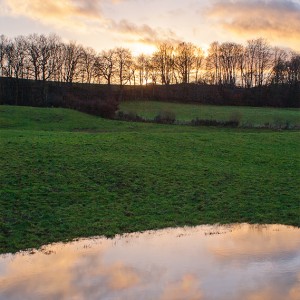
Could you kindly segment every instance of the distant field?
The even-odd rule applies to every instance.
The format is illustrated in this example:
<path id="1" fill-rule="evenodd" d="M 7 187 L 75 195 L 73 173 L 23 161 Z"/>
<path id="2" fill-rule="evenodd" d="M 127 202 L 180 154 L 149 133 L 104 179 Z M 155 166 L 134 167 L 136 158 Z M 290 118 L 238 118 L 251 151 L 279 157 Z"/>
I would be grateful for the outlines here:
<path id="1" fill-rule="evenodd" d="M 225 106 L 201 105 L 185 104 L 149 101 L 129 101 L 120 103 L 119 110 L 125 112 L 132 112 L 146 118 L 153 119 L 160 111 L 169 111 L 174 113 L 178 121 L 189 121 L 196 118 L 205 119 L 211 119 L 221 121 L 226 121 L 234 116 L 239 115 L 241 118 L 241 125 L 247 125 L 260 126 L 269 123 L 273 125 L 288 123 L 293 126 L 296 125 L 300 126 L 300 109 L 267 108 L 261 107 L 247 107 Z"/>
<path id="2" fill-rule="evenodd" d="M 69 240 L 78 237 L 98 235 L 114 236 L 114 234 L 166 227 L 203 224 L 240 222 L 261 223 L 279 223 L 300 226 L 300 179 L 299 174 L 300 160 L 299 131 L 282 131 L 176 126 L 110 121 L 69 110 L 0 106 L 0 253 L 12 252 L 31 247 L 37 247 L 49 242 Z"/>

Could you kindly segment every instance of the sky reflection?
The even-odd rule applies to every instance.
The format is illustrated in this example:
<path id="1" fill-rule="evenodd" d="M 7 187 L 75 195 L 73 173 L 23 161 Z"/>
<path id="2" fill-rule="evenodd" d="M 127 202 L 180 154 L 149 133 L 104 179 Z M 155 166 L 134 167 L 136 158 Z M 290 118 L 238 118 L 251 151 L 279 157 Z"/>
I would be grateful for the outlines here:
<path id="1" fill-rule="evenodd" d="M 0 299 L 140 299 L 191 299 L 195 300 L 200 299 L 300 299 L 300 229 L 278 225 L 262 226 L 242 224 L 229 226 L 201 226 L 193 228 L 167 229 L 156 232 L 152 231 L 139 234 L 129 234 L 110 240 L 104 238 L 86 239 L 66 244 L 49 245 L 34 254 L 22 253 L 0 256 Z"/>

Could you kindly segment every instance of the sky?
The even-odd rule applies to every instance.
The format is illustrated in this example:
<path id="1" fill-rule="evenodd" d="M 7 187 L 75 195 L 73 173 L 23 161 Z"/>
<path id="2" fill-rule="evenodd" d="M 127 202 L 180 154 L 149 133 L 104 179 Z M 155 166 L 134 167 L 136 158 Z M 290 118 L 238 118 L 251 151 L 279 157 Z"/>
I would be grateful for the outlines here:
<path id="1" fill-rule="evenodd" d="M 229 41 L 245 44 L 247 40 L 261 37 L 267 39 L 271 45 L 290 48 L 300 53 L 300 0 L 0 0 L 0 33 L 10 37 L 14 37 L 33 33 L 44 34 L 56 33 L 65 41 L 73 40 L 85 46 L 93 48 L 97 51 L 105 50 L 117 47 L 125 47 L 131 49 L 136 56 L 142 52 L 148 54 L 153 52 L 157 43 L 165 40 L 191 42 L 206 50 L 213 41 L 225 42 Z"/>

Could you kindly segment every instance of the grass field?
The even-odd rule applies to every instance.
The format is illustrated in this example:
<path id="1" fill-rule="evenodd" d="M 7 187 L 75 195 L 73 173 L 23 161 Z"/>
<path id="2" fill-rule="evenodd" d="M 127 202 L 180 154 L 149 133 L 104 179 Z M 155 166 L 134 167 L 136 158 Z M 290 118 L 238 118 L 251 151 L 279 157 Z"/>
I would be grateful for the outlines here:
<path id="1" fill-rule="evenodd" d="M 220 106 L 206 105 L 199 105 L 187 104 L 173 103 L 150 101 L 130 101 L 126 102 L 121 102 L 119 110 L 127 113 L 131 112 L 145 118 L 152 119 L 161 111 L 169 111 L 175 114 L 177 121 L 190 121 L 197 118 L 202 119 L 211 119 L 221 121 L 228 121 L 230 118 L 238 116 L 241 118 L 241 125 L 252 126 L 262 126 L 268 123 L 275 126 L 289 124 L 292 126 L 300 126 L 300 109 L 281 109 L 275 108 L 253 107 Z"/>
<path id="2" fill-rule="evenodd" d="M 239 222 L 262 223 L 279 223 L 300 226 L 300 181 L 299 172 L 300 162 L 299 131 L 281 131 L 177 126 L 109 121 L 69 110 L 0 106 L 0 253 L 11 252 L 56 241 L 66 241 L 77 237 L 99 235 L 113 236 L 113 234 L 173 226 Z"/>

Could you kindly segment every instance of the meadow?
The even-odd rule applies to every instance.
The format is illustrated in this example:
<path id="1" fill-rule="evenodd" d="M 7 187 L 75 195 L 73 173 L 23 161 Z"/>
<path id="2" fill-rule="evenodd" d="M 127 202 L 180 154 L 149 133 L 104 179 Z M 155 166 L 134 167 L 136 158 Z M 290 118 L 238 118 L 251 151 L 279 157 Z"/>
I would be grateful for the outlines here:
<path id="1" fill-rule="evenodd" d="M 121 103 L 119 110 L 125 113 L 129 113 L 136 114 L 147 119 L 152 119 L 161 112 L 165 111 L 173 113 L 177 121 L 190 121 L 197 118 L 207 120 L 227 121 L 231 119 L 238 118 L 241 126 L 252 127 L 259 127 L 267 125 L 271 127 L 285 126 L 287 124 L 290 126 L 295 126 L 300 127 L 300 109 L 296 108 L 275 108 L 238 106 L 222 106 L 206 105 L 188 104 L 153 101 L 127 101 Z"/>
<path id="2" fill-rule="evenodd" d="M 81 237 L 100 235 L 111 237 L 115 234 L 167 227 L 204 224 L 245 222 L 254 223 L 279 223 L 300 226 L 300 182 L 299 171 L 300 163 L 299 130 L 278 131 L 258 129 L 200 127 L 135 123 L 107 120 L 66 109 L 0 106 L 0 253 L 14 252 L 56 241 L 66 241 Z M 299 118 L 299 113 L 292 112 L 295 118 Z"/>

